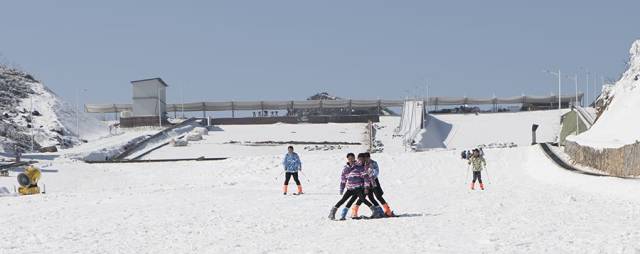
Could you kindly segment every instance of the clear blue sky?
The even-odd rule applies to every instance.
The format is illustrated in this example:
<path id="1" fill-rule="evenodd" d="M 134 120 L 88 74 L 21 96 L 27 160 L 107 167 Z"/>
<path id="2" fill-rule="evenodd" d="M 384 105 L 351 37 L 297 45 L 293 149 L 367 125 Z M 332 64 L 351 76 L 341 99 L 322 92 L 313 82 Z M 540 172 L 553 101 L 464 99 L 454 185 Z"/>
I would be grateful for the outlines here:
<path id="1" fill-rule="evenodd" d="M 401 98 L 418 86 L 423 94 L 426 79 L 429 83 L 432 96 L 481 96 L 546 95 L 557 90 L 555 79 L 541 70 L 559 68 L 569 74 L 578 73 L 583 80 L 586 69 L 614 79 L 623 71 L 631 43 L 638 38 L 638 18 L 640 14 L 640 1 L 374 1 L 166 1 L 3 1 L 0 19 L 0 60 L 30 72 L 59 94 L 72 101 L 77 87 L 87 88 L 82 102 L 106 103 L 130 101 L 130 80 L 160 76 L 171 86 L 168 92 L 169 102 L 179 102 L 182 87 L 186 101 L 217 100 L 302 99 L 316 92 L 325 91 L 344 97 L 359 98 Z M 566 87 L 565 92 L 573 92 L 573 85 Z"/>

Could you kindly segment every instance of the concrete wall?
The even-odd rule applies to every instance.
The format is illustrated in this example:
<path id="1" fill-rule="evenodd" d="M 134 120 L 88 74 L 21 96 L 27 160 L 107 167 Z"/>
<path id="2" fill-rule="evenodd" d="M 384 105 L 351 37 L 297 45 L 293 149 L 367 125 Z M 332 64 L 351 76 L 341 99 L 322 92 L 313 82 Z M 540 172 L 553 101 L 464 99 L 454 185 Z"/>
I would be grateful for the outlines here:
<path id="1" fill-rule="evenodd" d="M 158 116 L 145 116 L 141 117 L 128 117 L 124 118 L 124 117 L 120 118 L 120 126 L 124 128 L 138 127 L 143 126 L 159 126 L 159 121 Z M 162 125 L 164 126 L 168 126 L 171 124 L 170 123 L 166 121 L 166 118 L 162 120 Z"/>
<path id="2" fill-rule="evenodd" d="M 594 168 L 615 176 L 640 176 L 640 142 L 628 145 L 618 148 L 611 148 L 597 149 L 586 146 L 582 146 L 572 141 L 567 140 L 565 143 L 565 151 L 572 159 L 576 163 Z"/>

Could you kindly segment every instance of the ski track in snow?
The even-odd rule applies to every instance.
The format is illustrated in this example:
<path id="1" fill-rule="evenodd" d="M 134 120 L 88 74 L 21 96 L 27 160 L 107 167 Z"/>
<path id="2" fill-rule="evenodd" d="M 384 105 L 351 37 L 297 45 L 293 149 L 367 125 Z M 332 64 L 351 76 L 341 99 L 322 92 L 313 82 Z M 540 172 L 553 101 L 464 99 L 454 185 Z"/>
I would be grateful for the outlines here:
<path id="1" fill-rule="evenodd" d="M 388 125 L 377 133 L 385 145 L 385 153 L 372 155 L 381 166 L 380 180 L 385 192 L 385 198 L 396 212 L 407 217 L 372 220 L 328 221 L 328 211 L 338 200 L 339 176 L 346 151 L 308 152 L 298 149 L 304 169 L 301 179 L 306 194 L 301 196 L 282 195 L 281 154 L 256 154 L 255 151 L 223 161 L 128 164 L 86 164 L 58 158 L 51 167 L 59 173 L 44 173 L 42 181 L 47 186 L 47 195 L 0 198 L 0 215 L 4 233 L 0 235 L 0 253 L 50 252 L 57 253 L 358 253 L 565 253 L 640 252 L 640 198 L 635 195 L 640 189 L 638 181 L 575 174 L 558 168 L 547 159 L 538 147 L 485 150 L 489 173 L 483 172 L 487 190 L 470 191 L 470 176 L 457 151 L 438 151 L 415 153 L 402 152 L 400 141 L 391 138 L 395 118 L 385 118 L 381 124 Z M 0 186 L 14 186 L 15 176 L 0 179 Z M 370 211 L 363 206 L 360 214 L 369 215 Z M 290 193 L 296 188 L 292 181 L 289 187 Z"/>

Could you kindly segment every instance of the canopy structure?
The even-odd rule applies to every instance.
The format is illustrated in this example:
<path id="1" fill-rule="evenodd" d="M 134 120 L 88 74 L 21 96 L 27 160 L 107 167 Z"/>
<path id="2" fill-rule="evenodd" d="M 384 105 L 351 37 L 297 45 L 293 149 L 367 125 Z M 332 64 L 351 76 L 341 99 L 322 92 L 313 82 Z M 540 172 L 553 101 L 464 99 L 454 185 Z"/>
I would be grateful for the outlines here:
<path id="1" fill-rule="evenodd" d="M 305 109 L 340 108 L 350 108 L 354 109 L 363 108 L 367 108 L 404 107 L 404 100 L 303 100 L 301 101 L 235 101 L 213 102 L 196 102 L 176 104 L 167 104 L 166 109 L 167 112 L 172 112 L 227 111 L 252 110 L 282 110 Z M 475 105 L 519 104 L 534 103 L 542 104 L 545 103 L 558 105 L 558 96 L 518 96 L 520 97 L 495 98 L 446 97 L 429 97 L 425 102 L 429 106 L 466 105 L 464 104 Z M 132 111 L 132 104 L 85 104 L 85 111 L 89 113 L 116 113 L 126 111 Z M 560 97 L 562 104 L 573 102 L 577 99 L 574 94 Z M 578 101 L 582 101 L 583 93 L 578 94 Z"/>

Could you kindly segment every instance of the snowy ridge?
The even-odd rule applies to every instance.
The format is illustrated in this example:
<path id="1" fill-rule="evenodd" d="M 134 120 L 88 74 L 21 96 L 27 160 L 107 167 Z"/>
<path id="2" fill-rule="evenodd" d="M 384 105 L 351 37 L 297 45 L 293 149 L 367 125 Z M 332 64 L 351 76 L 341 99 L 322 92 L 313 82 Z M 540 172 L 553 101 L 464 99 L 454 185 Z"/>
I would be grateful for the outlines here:
<path id="1" fill-rule="evenodd" d="M 17 146 L 24 151 L 30 149 L 32 136 L 34 149 L 56 145 L 60 147 L 68 147 L 82 142 L 77 138 L 76 115 L 74 106 L 65 102 L 57 95 L 27 73 L 0 65 L 0 100 L 2 104 L 0 108 L 0 135 L 3 140 L 0 150 L 12 151 Z M 79 117 L 79 128 L 82 139 L 91 140 L 108 134 L 107 127 L 96 119 L 81 113 Z"/>
<path id="2" fill-rule="evenodd" d="M 640 140 L 640 132 L 637 131 L 640 124 L 640 118 L 637 117 L 640 106 L 640 40 L 634 42 L 630 50 L 629 68 L 623 74 L 620 80 L 617 81 L 613 87 L 609 88 L 608 97 L 611 100 L 609 105 L 589 131 L 573 137 L 568 137 L 568 140 L 574 141 L 581 145 L 584 145 L 596 148 L 617 148 Z"/>

